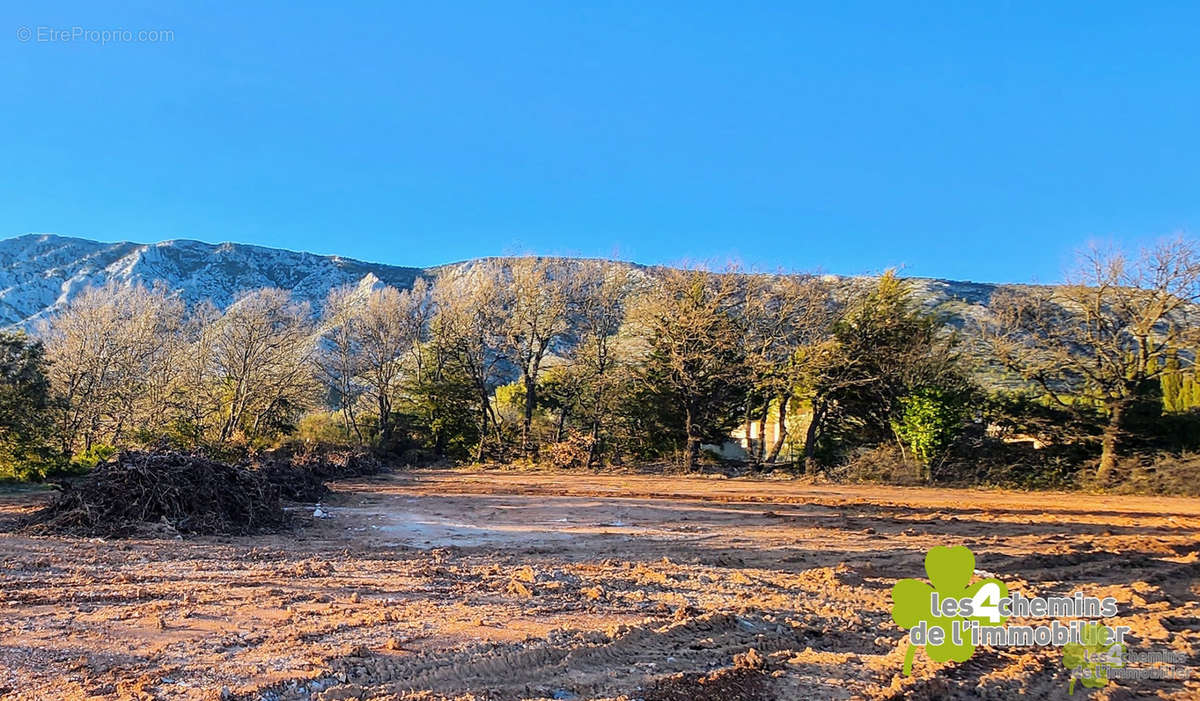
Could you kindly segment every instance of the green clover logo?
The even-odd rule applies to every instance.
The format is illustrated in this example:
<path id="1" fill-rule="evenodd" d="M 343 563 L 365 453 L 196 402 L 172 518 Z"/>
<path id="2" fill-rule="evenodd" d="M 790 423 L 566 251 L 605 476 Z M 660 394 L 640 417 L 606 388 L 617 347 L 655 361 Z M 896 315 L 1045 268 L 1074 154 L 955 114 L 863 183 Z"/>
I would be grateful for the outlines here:
<path id="1" fill-rule="evenodd" d="M 1063 647 L 1063 662 L 1065 667 L 1073 672 L 1069 684 L 1068 693 L 1073 694 L 1077 680 L 1082 682 L 1083 686 L 1090 688 L 1100 688 L 1109 684 L 1108 669 L 1116 667 L 1123 667 L 1125 648 L 1124 644 L 1112 643 L 1111 631 L 1108 627 L 1098 623 L 1091 623 L 1083 626 L 1080 631 L 1080 641 L 1069 643 Z"/>
<path id="2" fill-rule="evenodd" d="M 952 660 L 963 662 L 970 658 L 976 649 L 970 640 L 970 622 L 975 621 L 984 626 L 1002 625 L 1007 618 L 999 613 L 999 602 L 1008 595 L 1007 586 L 998 579 L 990 578 L 970 583 L 975 567 L 975 556 L 966 546 L 936 546 L 926 554 L 925 571 L 932 586 L 919 579 L 901 579 L 892 588 L 892 619 L 900 626 L 910 630 L 923 623 L 927 632 L 940 628 L 944 637 L 938 642 L 923 643 L 929 658 L 940 663 Z M 910 676 L 916 647 L 910 631 L 910 643 L 904 659 L 903 675 Z M 940 608 L 947 599 L 971 599 L 970 611 L 952 605 L 952 610 Z M 939 609 L 936 613 L 932 608 L 935 591 L 939 599 Z M 956 622 L 959 630 L 957 642 L 952 632 Z"/>

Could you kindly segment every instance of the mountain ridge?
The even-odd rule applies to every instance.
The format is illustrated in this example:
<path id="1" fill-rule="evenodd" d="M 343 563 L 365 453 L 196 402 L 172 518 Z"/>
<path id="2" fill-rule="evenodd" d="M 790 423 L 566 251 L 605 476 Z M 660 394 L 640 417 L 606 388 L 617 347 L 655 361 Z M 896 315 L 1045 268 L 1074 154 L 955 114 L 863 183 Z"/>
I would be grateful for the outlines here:
<path id="1" fill-rule="evenodd" d="M 30 328 L 47 318 L 87 287 L 115 282 L 122 285 L 152 285 L 159 281 L 175 292 L 189 305 L 208 300 L 220 308 L 228 307 L 240 292 L 261 287 L 278 287 L 291 290 L 296 297 L 319 311 L 330 289 L 347 284 L 359 284 L 370 274 L 383 283 L 408 289 L 418 277 L 435 275 L 437 271 L 503 259 L 507 257 L 483 257 L 423 268 L 376 263 L 343 257 L 231 242 L 213 244 L 189 239 L 175 239 L 147 244 L 126 241 L 111 243 L 47 233 L 33 233 L 0 240 L 0 326 Z M 924 302 L 963 318 L 982 312 L 999 284 L 912 277 L 913 282 Z M 643 269 L 660 268 L 623 261 L 611 262 Z M 840 280 L 862 277 L 837 275 Z"/>
<path id="2" fill-rule="evenodd" d="M 227 307 L 241 291 L 263 287 L 279 287 L 292 290 L 296 297 L 319 308 L 332 287 L 359 282 L 370 273 L 389 286 L 409 287 L 424 270 L 246 244 L 228 242 L 217 244 L 181 239 L 145 244 L 130 242 L 109 243 L 52 234 L 29 234 L 0 241 L 0 325 L 28 327 L 47 317 L 88 286 L 101 286 L 111 281 L 125 285 L 139 284 L 149 286 L 160 281 L 190 305 L 207 300 L 219 307 Z"/>

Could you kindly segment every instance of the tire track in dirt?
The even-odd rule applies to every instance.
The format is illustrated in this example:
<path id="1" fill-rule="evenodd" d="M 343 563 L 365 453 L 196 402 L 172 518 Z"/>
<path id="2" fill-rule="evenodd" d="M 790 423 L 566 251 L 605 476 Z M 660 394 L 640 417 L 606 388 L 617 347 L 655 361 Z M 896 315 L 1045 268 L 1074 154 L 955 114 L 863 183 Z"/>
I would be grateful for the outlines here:
<path id="1" fill-rule="evenodd" d="M 638 694 L 678 673 L 704 675 L 733 665 L 736 657 L 754 649 L 758 655 L 802 650 L 820 643 L 819 634 L 763 617 L 743 617 L 723 612 L 689 617 L 657 627 L 647 625 L 623 626 L 610 631 L 561 631 L 542 641 L 502 645 L 477 645 L 463 650 L 427 652 L 398 663 L 370 654 L 334 660 L 321 685 L 333 685 L 321 698 L 333 699 L 348 693 L 350 698 L 371 698 L 425 691 L 452 696 L 473 692 L 493 699 L 546 698 L 599 698 Z M 288 683 L 260 692 L 259 698 L 297 699 L 309 697 L 290 691 L 298 685 Z"/>

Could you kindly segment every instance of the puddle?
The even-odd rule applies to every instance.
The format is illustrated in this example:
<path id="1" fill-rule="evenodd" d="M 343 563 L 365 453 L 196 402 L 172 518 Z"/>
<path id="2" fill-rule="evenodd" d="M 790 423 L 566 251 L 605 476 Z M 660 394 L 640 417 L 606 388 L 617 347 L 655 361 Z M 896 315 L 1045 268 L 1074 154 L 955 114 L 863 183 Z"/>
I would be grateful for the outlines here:
<path id="1" fill-rule="evenodd" d="M 336 508 L 332 511 L 347 524 L 368 522 L 373 535 L 385 545 L 430 549 L 444 547 L 529 547 L 558 546 L 583 540 L 613 541 L 652 540 L 701 540 L 712 536 L 682 532 L 662 522 L 658 510 L 615 508 L 592 499 L 562 498 L 523 500 L 512 503 L 492 501 L 481 507 L 470 506 L 450 509 L 444 500 L 406 497 L 389 502 Z"/>
<path id="2" fill-rule="evenodd" d="M 548 525 L 544 528 L 537 524 L 478 526 L 430 516 L 426 514 L 410 514 L 389 512 L 381 514 L 382 522 L 378 527 L 378 532 L 395 540 L 391 543 L 426 549 L 451 546 L 468 547 L 489 545 L 524 544 L 568 540 L 574 536 L 570 533 L 562 532 Z"/>

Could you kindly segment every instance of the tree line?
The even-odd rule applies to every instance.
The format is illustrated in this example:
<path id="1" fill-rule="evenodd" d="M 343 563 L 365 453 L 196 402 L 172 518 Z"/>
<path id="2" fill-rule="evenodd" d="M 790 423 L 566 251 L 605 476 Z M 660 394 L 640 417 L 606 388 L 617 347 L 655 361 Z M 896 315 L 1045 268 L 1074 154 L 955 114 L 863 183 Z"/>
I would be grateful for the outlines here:
<path id="1" fill-rule="evenodd" d="M 1200 266 L 1193 243 L 1179 238 L 1132 257 L 1117 251 L 1093 251 L 1082 257 L 1078 275 L 1059 287 L 1004 287 L 991 298 L 988 317 L 971 330 L 925 304 L 895 272 L 859 279 L 688 269 L 645 269 L 599 261 L 523 258 L 454 266 L 403 291 L 371 281 L 332 290 L 319 315 L 281 289 L 248 290 L 224 311 L 205 303 L 188 308 L 165 287 L 106 286 L 84 290 L 30 337 L 11 331 L 0 336 L 0 471 L 28 478 L 95 463 L 119 447 L 154 446 L 232 454 L 296 437 L 374 445 L 405 460 L 540 461 L 573 466 L 665 460 L 690 470 L 706 457 L 705 446 L 722 446 L 753 428 L 743 459 L 754 465 L 796 464 L 814 472 L 845 461 L 863 449 L 887 445 L 927 478 L 953 451 L 995 429 L 1046 435 L 1098 465 L 1097 477 L 1110 479 L 1121 451 L 1156 447 L 1164 415 L 1191 417 L 1197 405 L 1194 374 Z M 980 384 L 981 371 L 1005 374 L 1018 389 L 998 392 Z"/>

